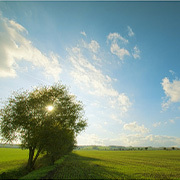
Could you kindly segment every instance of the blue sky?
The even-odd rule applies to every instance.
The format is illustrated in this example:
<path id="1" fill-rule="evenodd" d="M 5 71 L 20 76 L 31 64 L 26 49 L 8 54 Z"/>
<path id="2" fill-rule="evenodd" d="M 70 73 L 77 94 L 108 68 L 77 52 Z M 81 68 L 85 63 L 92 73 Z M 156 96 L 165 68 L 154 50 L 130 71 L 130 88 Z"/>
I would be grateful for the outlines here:
<path id="1" fill-rule="evenodd" d="M 76 95 L 78 100 L 84 102 L 85 114 L 88 120 L 88 128 L 77 137 L 78 145 L 113 145 L 136 146 L 176 146 L 180 147 L 180 136 L 179 132 L 180 122 L 180 24 L 179 18 L 180 16 L 180 2 L 0 2 L 0 93 L 0 97 L 2 101 L 9 97 L 14 90 L 22 89 L 30 89 L 35 86 L 43 84 L 51 85 L 55 82 L 60 81 L 69 87 L 70 92 Z"/>

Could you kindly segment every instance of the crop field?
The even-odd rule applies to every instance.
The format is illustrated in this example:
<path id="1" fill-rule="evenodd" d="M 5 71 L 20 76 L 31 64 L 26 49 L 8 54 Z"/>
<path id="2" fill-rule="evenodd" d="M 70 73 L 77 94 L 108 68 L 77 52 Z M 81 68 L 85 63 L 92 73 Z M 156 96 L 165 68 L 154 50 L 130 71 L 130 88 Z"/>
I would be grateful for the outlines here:
<path id="1" fill-rule="evenodd" d="M 16 148 L 0 148 L 0 175 L 2 172 L 6 172 L 6 171 L 20 167 L 24 164 L 27 163 L 28 157 L 28 152 L 27 150 L 23 150 Z"/>
<path id="2" fill-rule="evenodd" d="M 67 178 L 76 179 L 108 179 L 106 178 L 115 179 L 180 179 L 180 151 L 119 151 L 83 151 L 79 150 L 81 151 L 76 151 L 66 158 L 64 162 L 52 173 L 44 178 L 59 179 L 63 179 Z"/>

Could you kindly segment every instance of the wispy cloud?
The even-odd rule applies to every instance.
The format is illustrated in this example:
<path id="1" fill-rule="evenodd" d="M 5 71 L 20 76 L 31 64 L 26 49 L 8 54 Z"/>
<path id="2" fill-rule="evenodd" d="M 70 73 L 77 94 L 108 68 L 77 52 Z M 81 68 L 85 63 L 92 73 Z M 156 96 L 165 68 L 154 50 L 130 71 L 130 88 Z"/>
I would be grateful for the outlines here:
<path id="1" fill-rule="evenodd" d="M 180 119 L 180 117 L 174 117 L 176 118 L 172 118 L 164 122 L 159 121 L 159 122 L 154 123 L 153 126 L 154 127 L 156 128 L 157 127 L 166 125 L 171 124 L 175 124 L 176 120 L 179 119 Z"/>
<path id="2" fill-rule="evenodd" d="M 107 36 L 107 40 L 112 41 L 112 43 L 117 43 L 118 41 L 119 40 L 124 43 L 125 43 L 125 44 L 129 42 L 128 40 L 123 37 L 118 33 L 111 33 Z"/>
<path id="3" fill-rule="evenodd" d="M 80 48 L 75 47 L 73 48 L 68 50 L 69 54 L 69 59 L 74 67 L 73 71 L 71 73 L 72 76 L 77 83 L 82 83 L 84 87 L 88 88 L 90 90 L 88 91 L 91 95 L 92 94 L 100 96 L 117 96 L 118 92 L 112 88 L 110 84 L 109 83 L 109 78 L 108 78 L 102 74 L 103 73 L 99 70 L 89 62 L 87 58 L 83 55 Z"/>
<path id="4" fill-rule="evenodd" d="M 133 54 L 134 59 L 140 59 L 140 51 L 138 47 L 136 45 L 133 49 L 132 56 Z"/>
<path id="5" fill-rule="evenodd" d="M 169 122 L 173 124 L 175 123 L 174 119 L 170 119 Z"/>
<path id="6" fill-rule="evenodd" d="M 13 77 L 17 76 L 17 71 L 16 71 L 19 65 L 19 61 L 24 61 L 31 62 L 34 66 L 38 68 L 42 68 L 45 76 L 52 76 L 55 80 L 59 80 L 59 75 L 62 71 L 58 60 L 59 58 L 60 57 L 52 52 L 47 56 L 40 51 L 40 50 L 33 46 L 31 41 L 24 37 L 27 35 L 27 31 L 23 26 L 12 20 L 7 20 L 9 19 L 5 18 L 0 14 L 0 32 L 1 30 L 0 37 L 1 41 L 0 42 L 0 77 Z"/>
<path id="7" fill-rule="evenodd" d="M 118 42 L 119 40 L 121 44 L 127 44 L 128 42 L 128 40 L 122 37 L 120 34 L 116 33 L 110 33 L 107 37 L 108 43 L 110 40 L 111 44 L 111 45 L 110 49 L 111 53 L 117 56 L 119 56 L 117 57 L 121 60 L 123 60 L 125 56 L 129 56 L 130 54 L 128 50 L 124 48 L 120 48 L 119 44 L 118 46 Z"/>
<path id="8" fill-rule="evenodd" d="M 85 32 L 86 31 L 81 31 L 80 34 L 86 37 L 87 37 L 87 36 Z"/>
<path id="9" fill-rule="evenodd" d="M 111 49 L 111 53 L 118 56 L 120 60 L 123 60 L 125 58 L 123 57 L 127 55 L 128 57 L 130 55 L 129 51 L 123 48 L 120 48 L 117 43 L 113 43 L 111 46 L 110 51 Z"/>
<path id="10" fill-rule="evenodd" d="M 128 28 L 128 36 L 132 37 L 133 36 L 135 35 L 131 27 L 130 26 L 126 27 Z"/>
<path id="11" fill-rule="evenodd" d="M 112 108 L 116 109 L 118 106 L 119 108 L 120 109 L 122 113 L 126 113 L 128 111 L 132 104 L 130 101 L 129 97 L 124 93 L 122 93 L 115 96 L 116 97 L 111 98 L 110 103 Z"/>
<path id="12" fill-rule="evenodd" d="M 162 78 L 162 82 L 161 84 L 166 95 L 166 99 L 162 104 L 162 109 L 165 110 L 173 103 L 175 103 L 180 102 L 180 80 L 173 80 L 173 82 L 170 82 L 168 78 L 166 76 L 163 80 Z"/>
<path id="13" fill-rule="evenodd" d="M 92 40 L 91 41 L 89 44 L 84 41 L 81 42 L 83 42 L 83 46 L 93 53 L 97 53 L 100 47 L 99 43 L 97 42 L 98 41 Z"/>
<path id="14" fill-rule="evenodd" d="M 104 75 L 101 70 L 96 68 L 90 61 L 78 46 L 67 50 L 69 54 L 69 59 L 73 66 L 73 71 L 72 69 L 71 74 L 74 80 L 80 87 L 85 89 L 88 93 L 93 95 L 105 98 L 111 108 L 115 108 L 119 110 L 119 112 L 123 114 L 123 113 L 127 112 L 129 108 L 131 105 L 131 103 L 128 97 L 125 93 L 120 93 L 112 87 L 112 82 L 113 82 L 112 78 L 107 75 Z M 88 50 L 91 51 L 91 48 Z"/>
<path id="15" fill-rule="evenodd" d="M 169 72 L 173 75 L 176 73 L 172 70 L 169 70 Z"/>
<path id="16" fill-rule="evenodd" d="M 161 126 L 162 123 L 161 122 L 157 122 L 153 124 L 153 127 L 156 127 Z"/>
<path id="17" fill-rule="evenodd" d="M 114 114 L 111 114 L 110 118 L 115 121 L 119 123 L 119 124 L 123 124 L 123 122 L 120 118 L 120 117 Z"/>
<path id="18" fill-rule="evenodd" d="M 121 36 L 119 33 L 115 32 L 116 33 L 109 33 L 109 35 L 107 37 L 107 42 L 109 42 L 111 43 L 110 48 L 111 53 L 115 55 L 122 61 L 124 60 L 126 56 L 131 56 L 135 59 L 140 59 L 140 54 L 141 52 L 137 45 L 132 49 L 128 48 L 129 40 Z M 131 28 L 130 27 L 129 25 L 128 28 L 128 36 L 131 37 L 135 35 Z M 131 50 L 131 54 L 130 52 Z"/>
<path id="19" fill-rule="evenodd" d="M 123 128 L 125 129 L 123 130 L 129 130 L 129 131 L 142 133 L 142 134 L 150 132 L 149 131 L 149 129 L 145 127 L 143 126 L 145 125 L 141 125 L 141 126 L 136 123 L 138 122 L 132 122 L 130 123 L 124 124 Z"/>

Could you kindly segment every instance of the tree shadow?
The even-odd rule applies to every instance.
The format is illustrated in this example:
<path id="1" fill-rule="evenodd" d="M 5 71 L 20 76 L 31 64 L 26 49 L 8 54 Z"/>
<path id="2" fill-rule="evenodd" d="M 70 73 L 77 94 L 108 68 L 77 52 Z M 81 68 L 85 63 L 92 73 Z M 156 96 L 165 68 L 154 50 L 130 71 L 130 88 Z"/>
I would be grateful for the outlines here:
<path id="1" fill-rule="evenodd" d="M 47 174 L 48 175 L 42 178 L 43 179 L 134 179 L 134 177 L 128 175 L 118 171 L 117 170 L 112 168 L 113 167 L 107 167 L 104 165 L 102 165 L 106 163 L 102 160 L 95 158 L 86 157 L 71 153 L 60 165 L 56 167 L 56 169 Z"/>
<path id="2" fill-rule="evenodd" d="M 23 176 L 27 174 L 28 172 L 26 168 L 26 165 L 25 164 L 21 166 L 18 168 L 14 168 L 16 169 L 9 170 L 0 174 L 0 179 L 18 179 Z"/>
<path id="3" fill-rule="evenodd" d="M 20 167 L 12 169 L 6 171 L 1 173 L 0 175 L 0 179 L 18 179 L 28 174 L 29 172 L 26 167 L 27 165 L 27 163 L 23 163 Z M 46 156 L 42 156 L 44 157 L 39 158 L 36 163 L 35 165 L 35 169 L 38 169 L 45 166 L 48 166 L 50 161 Z"/>

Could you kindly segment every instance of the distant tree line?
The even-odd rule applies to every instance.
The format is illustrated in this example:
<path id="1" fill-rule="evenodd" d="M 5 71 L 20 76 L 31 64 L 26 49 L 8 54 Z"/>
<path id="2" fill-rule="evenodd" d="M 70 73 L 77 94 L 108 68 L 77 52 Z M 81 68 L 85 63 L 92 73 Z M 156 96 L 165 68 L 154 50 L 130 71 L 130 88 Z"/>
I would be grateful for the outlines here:
<path id="1" fill-rule="evenodd" d="M 140 151 L 147 150 L 145 151 L 150 150 L 180 150 L 180 148 L 176 147 L 150 147 L 152 146 L 146 147 L 135 147 L 129 146 L 131 147 L 119 146 L 105 146 L 91 145 L 93 146 L 89 145 L 90 146 L 86 145 L 88 146 L 78 146 L 77 145 L 76 150 L 99 150 L 114 151 L 133 151 L 137 150 Z"/>

